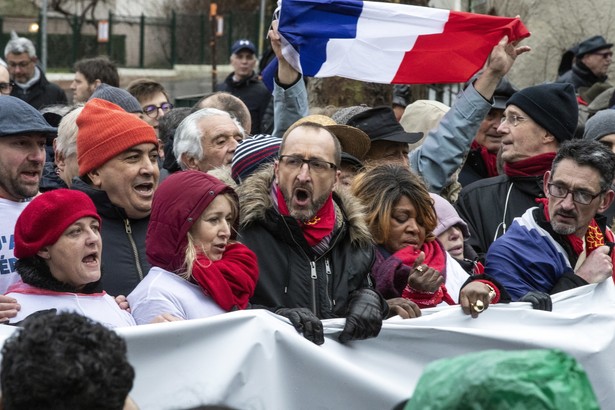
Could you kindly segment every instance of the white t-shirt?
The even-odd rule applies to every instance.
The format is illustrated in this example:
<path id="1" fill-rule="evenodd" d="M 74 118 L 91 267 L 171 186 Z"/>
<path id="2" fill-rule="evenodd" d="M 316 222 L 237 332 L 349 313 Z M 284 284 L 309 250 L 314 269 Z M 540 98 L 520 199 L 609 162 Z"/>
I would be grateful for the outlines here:
<path id="1" fill-rule="evenodd" d="M 10 318 L 10 323 L 16 323 L 26 318 L 33 313 L 43 310 L 56 309 L 60 312 L 75 312 L 98 322 L 109 328 L 132 326 L 136 324 L 130 313 L 121 309 L 112 297 L 105 293 L 85 294 L 51 291 L 33 287 L 20 282 L 11 288 L 7 295 L 16 299 L 22 307 L 15 318 Z"/>
<path id="2" fill-rule="evenodd" d="M 10 285 L 21 279 L 15 269 L 15 263 L 17 259 L 14 256 L 14 230 L 17 219 L 23 210 L 30 202 L 17 202 L 2 198 L 0 198 L 0 294 L 5 294 Z"/>
<path id="3" fill-rule="evenodd" d="M 132 314 L 137 324 L 144 324 L 151 323 L 154 318 L 161 314 L 168 313 L 183 319 L 193 319 L 204 318 L 226 312 L 220 306 L 197 285 L 189 282 L 173 273 L 169 272 L 158 267 L 152 267 L 147 275 L 127 297 Z"/>

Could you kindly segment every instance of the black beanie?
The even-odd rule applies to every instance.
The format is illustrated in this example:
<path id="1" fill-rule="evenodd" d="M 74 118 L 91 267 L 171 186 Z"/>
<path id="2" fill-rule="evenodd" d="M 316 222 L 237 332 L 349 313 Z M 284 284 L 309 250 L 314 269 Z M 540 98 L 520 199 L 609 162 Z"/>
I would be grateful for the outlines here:
<path id="1" fill-rule="evenodd" d="M 513 105 L 518 107 L 522 110 L 537 123 L 544 128 L 560 142 L 572 139 L 575 133 L 578 121 L 578 106 L 574 88 L 570 83 L 549 83 L 528 87 L 517 92 L 507 101 L 506 106 Z"/>

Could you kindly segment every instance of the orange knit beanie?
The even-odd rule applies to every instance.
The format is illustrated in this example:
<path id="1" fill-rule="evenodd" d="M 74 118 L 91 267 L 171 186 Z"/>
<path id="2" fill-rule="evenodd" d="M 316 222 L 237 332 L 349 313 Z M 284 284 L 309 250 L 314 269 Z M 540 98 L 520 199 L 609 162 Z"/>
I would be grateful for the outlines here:
<path id="1" fill-rule="evenodd" d="M 111 159 L 131 147 L 144 143 L 152 143 L 158 146 L 158 140 L 154 128 L 134 115 L 126 112 L 120 107 L 110 102 L 96 98 L 87 102 L 77 120 L 78 131 L 77 142 L 77 156 L 80 176 L 85 175 L 89 172 L 103 165 Z"/>

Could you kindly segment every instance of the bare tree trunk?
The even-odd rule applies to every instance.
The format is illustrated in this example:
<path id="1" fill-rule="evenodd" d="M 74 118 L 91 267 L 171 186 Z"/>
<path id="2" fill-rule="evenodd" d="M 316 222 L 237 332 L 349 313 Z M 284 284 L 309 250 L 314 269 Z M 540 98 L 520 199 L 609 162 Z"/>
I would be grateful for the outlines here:
<path id="1" fill-rule="evenodd" d="M 309 80 L 308 89 L 310 107 L 319 107 L 323 108 L 330 105 L 342 107 L 364 104 L 369 106 L 390 105 L 392 96 L 392 86 L 387 84 L 382 84 L 368 83 L 337 77 L 330 78 L 313 78 Z"/>

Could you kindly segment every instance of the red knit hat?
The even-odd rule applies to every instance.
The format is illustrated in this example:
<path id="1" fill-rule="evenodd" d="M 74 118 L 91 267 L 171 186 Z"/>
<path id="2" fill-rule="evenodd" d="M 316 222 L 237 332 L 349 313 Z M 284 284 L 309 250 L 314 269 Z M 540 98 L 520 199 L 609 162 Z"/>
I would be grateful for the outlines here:
<path id="1" fill-rule="evenodd" d="M 20 259 L 34 256 L 43 247 L 54 244 L 71 224 L 83 217 L 93 217 L 101 224 L 101 220 L 91 199 L 84 192 L 68 189 L 57 189 L 39 195 L 32 200 L 21 213 L 16 222 L 14 237 L 14 256 Z"/>
<path id="2" fill-rule="evenodd" d="M 81 113 L 76 120 L 78 128 L 77 145 L 77 156 L 79 167 L 79 175 L 82 176 L 103 165 L 115 156 L 132 147 L 144 143 L 152 143 L 158 146 L 158 140 L 154 128 L 134 115 L 126 112 L 120 107 L 110 102 L 95 98 L 86 103 Z"/>

